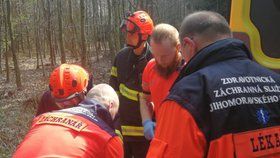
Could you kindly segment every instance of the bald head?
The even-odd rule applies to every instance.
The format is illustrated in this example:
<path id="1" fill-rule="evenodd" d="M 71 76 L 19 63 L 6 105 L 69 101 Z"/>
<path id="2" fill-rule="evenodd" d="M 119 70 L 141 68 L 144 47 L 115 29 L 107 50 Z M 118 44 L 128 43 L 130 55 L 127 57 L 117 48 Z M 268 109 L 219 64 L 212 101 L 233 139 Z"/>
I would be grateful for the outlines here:
<path id="1" fill-rule="evenodd" d="M 188 37 L 192 38 L 194 36 L 201 36 L 201 37 L 206 39 L 213 40 L 218 39 L 222 37 L 227 38 L 225 37 L 230 38 L 232 35 L 228 23 L 225 18 L 221 15 L 217 13 L 210 11 L 200 11 L 191 14 L 186 17 L 185 18 L 182 23 L 180 30 L 180 38 L 181 42 L 184 38 L 184 37 Z"/>
<path id="2" fill-rule="evenodd" d="M 109 111 L 112 117 L 113 118 L 114 118 L 118 110 L 119 106 L 119 101 L 117 93 L 115 91 L 110 85 L 106 84 L 99 84 L 95 86 L 87 93 L 86 99 L 94 99 L 96 100 L 105 106 Z"/>

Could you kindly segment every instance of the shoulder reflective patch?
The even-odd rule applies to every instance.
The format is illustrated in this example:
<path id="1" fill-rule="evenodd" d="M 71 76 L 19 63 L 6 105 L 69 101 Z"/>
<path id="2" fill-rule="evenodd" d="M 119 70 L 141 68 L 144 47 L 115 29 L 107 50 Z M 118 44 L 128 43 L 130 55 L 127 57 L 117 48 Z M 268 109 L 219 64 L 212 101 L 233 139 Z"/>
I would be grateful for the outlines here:
<path id="1" fill-rule="evenodd" d="M 241 158 L 249 158 L 264 157 L 270 157 L 271 155 L 275 156 L 277 156 L 273 154 L 277 154 L 279 157 L 280 155 L 280 126 L 275 126 L 277 127 L 272 127 L 246 132 L 235 134 L 233 136 L 233 140 L 236 152 L 236 157 Z"/>
<path id="2" fill-rule="evenodd" d="M 135 126 L 121 126 L 122 131 L 122 135 L 125 136 L 144 136 L 144 129 L 143 127 Z"/>
<path id="3" fill-rule="evenodd" d="M 117 73 L 117 67 L 113 66 L 111 69 L 111 76 L 117 77 L 118 76 Z"/>
<path id="4" fill-rule="evenodd" d="M 138 101 L 138 96 L 139 92 L 135 90 L 130 89 L 123 84 L 121 83 L 119 87 L 121 95 L 122 95 L 131 100 Z"/>
<path id="5" fill-rule="evenodd" d="M 87 126 L 88 125 L 84 122 L 71 117 L 66 114 L 61 113 L 57 113 L 55 114 L 45 114 L 41 115 L 37 122 L 36 121 L 35 125 L 46 124 L 60 125 L 66 127 L 70 128 L 76 131 L 80 131 L 79 132 Z"/>
<path id="6" fill-rule="evenodd" d="M 118 136 L 123 143 L 123 137 L 120 131 L 116 129 L 115 128 L 115 132 Z"/>

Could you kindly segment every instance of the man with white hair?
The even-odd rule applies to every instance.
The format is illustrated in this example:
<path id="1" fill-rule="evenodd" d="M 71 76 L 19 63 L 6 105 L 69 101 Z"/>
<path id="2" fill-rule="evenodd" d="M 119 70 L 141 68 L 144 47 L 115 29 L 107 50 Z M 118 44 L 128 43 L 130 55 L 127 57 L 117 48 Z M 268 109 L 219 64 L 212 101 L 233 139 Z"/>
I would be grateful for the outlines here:
<path id="1" fill-rule="evenodd" d="M 66 109 L 42 114 L 35 118 L 31 127 L 24 140 L 18 147 L 13 157 L 89 157 L 116 158 L 123 157 L 123 151 L 121 139 L 114 133 L 113 120 L 119 108 L 119 100 L 117 95 L 113 88 L 106 84 L 100 84 L 93 87 L 88 93 L 85 99 L 78 106 Z"/>

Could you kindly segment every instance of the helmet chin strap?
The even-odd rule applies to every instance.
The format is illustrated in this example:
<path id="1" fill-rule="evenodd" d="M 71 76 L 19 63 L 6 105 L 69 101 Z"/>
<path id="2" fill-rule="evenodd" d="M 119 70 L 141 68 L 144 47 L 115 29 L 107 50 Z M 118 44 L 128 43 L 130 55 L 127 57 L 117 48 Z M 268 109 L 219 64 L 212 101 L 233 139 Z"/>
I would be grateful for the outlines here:
<path id="1" fill-rule="evenodd" d="M 138 42 L 136 46 L 134 45 L 127 44 L 127 46 L 132 47 L 134 49 L 136 49 L 140 47 L 143 42 L 147 41 L 148 40 L 143 40 L 142 38 L 142 34 L 138 33 L 139 40 L 138 41 Z"/>

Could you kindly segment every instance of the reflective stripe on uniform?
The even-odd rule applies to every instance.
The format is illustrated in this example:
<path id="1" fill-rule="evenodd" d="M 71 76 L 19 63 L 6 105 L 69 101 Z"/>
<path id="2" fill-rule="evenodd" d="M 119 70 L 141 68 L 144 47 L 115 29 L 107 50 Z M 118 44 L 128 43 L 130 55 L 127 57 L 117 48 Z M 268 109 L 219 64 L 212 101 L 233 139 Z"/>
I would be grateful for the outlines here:
<path id="1" fill-rule="evenodd" d="M 135 126 L 121 126 L 122 131 L 122 135 L 125 136 L 144 136 L 144 132 L 143 134 L 144 129 L 143 127 Z"/>
<path id="2" fill-rule="evenodd" d="M 117 67 L 113 66 L 111 69 L 111 76 L 117 77 Z"/>
<path id="3" fill-rule="evenodd" d="M 131 100 L 138 101 L 138 96 L 139 92 L 134 90 L 130 89 L 123 84 L 120 84 L 119 88 L 120 90 L 120 94 L 121 94 Z"/>

